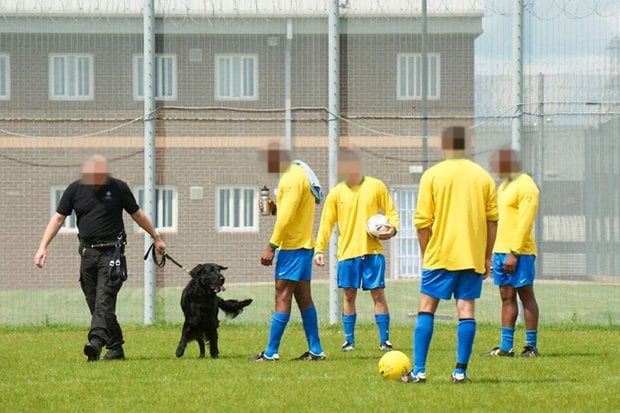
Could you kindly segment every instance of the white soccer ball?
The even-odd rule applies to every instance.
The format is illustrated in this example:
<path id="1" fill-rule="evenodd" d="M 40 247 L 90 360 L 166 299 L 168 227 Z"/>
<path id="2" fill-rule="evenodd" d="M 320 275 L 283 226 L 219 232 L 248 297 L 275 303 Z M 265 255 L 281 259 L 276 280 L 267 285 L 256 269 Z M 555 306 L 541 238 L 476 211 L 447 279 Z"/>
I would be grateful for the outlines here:
<path id="1" fill-rule="evenodd" d="M 367 222 L 366 226 L 367 232 L 371 237 L 377 237 L 382 234 L 389 232 L 389 222 L 386 216 L 381 214 L 377 214 L 370 217 Z"/>

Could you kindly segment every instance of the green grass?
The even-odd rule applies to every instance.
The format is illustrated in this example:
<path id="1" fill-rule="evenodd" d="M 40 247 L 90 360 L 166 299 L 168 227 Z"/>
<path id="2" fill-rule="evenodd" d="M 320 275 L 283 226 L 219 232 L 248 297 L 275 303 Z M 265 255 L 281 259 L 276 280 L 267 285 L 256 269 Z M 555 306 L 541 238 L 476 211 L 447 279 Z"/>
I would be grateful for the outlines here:
<path id="1" fill-rule="evenodd" d="M 328 356 L 328 361 L 311 363 L 287 361 L 305 350 L 302 330 L 298 322 L 289 325 L 280 350 L 282 361 L 275 363 L 250 363 L 246 357 L 263 349 L 268 325 L 235 321 L 224 322 L 220 330 L 222 358 L 215 360 L 197 358 L 198 350 L 196 343 L 191 343 L 183 359 L 175 359 L 174 353 L 180 330 L 180 325 L 164 324 L 148 327 L 133 325 L 125 328 L 127 361 L 87 363 L 81 352 L 86 329 L 68 325 L 40 327 L 0 327 L 0 412 L 123 412 L 247 412 L 311 412 L 458 411 L 620 411 L 620 328 L 616 326 L 587 326 L 571 323 L 541 326 L 540 346 L 543 356 L 538 359 L 482 359 L 476 353 L 494 347 L 498 338 L 498 326 L 489 324 L 480 324 L 469 371 L 473 383 L 460 386 L 449 384 L 448 377 L 454 364 L 455 342 L 454 324 L 438 323 L 427 367 L 430 381 L 423 385 L 406 385 L 381 380 L 377 372 L 378 352 L 375 326 L 367 323 L 358 326 L 356 351 L 344 354 L 338 350 L 343 338 L 339 326 L 321 326 L 321 337 Z M 393 342 L 407 353 L 411 353 L 411 326 L 395 325 L 392 332 Z M 515 346 L 522 345 L 524 332 L 521 327 L 517 332 Z"/>
<path id="2" fill-rule="evenodd" d="M 620 325 L 620 284 L 537 282 L 535 288 L 541 312 L 541 322 L 546 324 L 566 322 L 590 324 Z M 27 291 L 0 291 L 0 325 L 46 324 L 65 323 L 85 325 L 89 322 L 88 311 L 81 291 L 77 283 L 74 288 Z M 273 283 L 259 284 L 230 284 L 223 296 L 231 298 L 254 298 L 251 310 L 243 314 L 243 321 L 262 323 L 269 321 L 273 307 Z M 392 320 L 403 324 L 411 322 L 417 305 L 419 283 L 415 280 L 388 280 L 386 289 Z M 118 311 L 120 320 L 125 323 L 140 323 L 143 319 L 143 289 L 124 287 L 119 294 Z M 157 320 L 169 322 L 181 322 L 182 315 L 179 305 L 181 288 L 175 287 L 158 288 L 157 307 Z M 500 303 L 497 288 L 488 279 L 484 285 L 482 297 L 477 304 L 477 320 L 499 323 Z M 313 282 L 313 296 L 322 322 L 328 322 L 328 286 L 325 281 Z M 358 302 L 359 321 L 373 322 L 371 299 L 368 293 L 361 293 Z M 454 305 L 443 301 L 439 308 L 438 319 L 455 320 Z M 295 314 L 292 320 L 300 320 Z"/>

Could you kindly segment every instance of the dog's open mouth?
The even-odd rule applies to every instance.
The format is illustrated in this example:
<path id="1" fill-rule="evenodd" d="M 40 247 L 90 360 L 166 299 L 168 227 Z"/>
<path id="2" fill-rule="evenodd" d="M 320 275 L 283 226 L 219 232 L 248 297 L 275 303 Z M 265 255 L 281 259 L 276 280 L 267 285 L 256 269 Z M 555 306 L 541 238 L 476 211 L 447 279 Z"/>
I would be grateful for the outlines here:
<path id="1" fill-rule="evenodd" d="M 211 285 L 212 290 L 216 293 L 218 293 L 226 290 L 225 286 L 224 288 L 225 279 L 224 277 L 220 275 L 214 284 Z"/>

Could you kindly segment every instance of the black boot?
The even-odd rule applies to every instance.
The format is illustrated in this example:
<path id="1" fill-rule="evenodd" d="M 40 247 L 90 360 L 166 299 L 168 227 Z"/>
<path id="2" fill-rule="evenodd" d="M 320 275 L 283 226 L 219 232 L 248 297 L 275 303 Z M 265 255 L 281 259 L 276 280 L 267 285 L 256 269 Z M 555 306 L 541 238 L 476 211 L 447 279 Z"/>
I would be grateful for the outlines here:
<path id="1" fill-rule="evenodd" d="M 99 360 L 102 348 L 104 344 L 103 341 L 96 337 L 94 337 L 89 339 L 89 340 L 84 346 L 83 352 L 87 357 L 89 362 L 93 362 Z"/>
<path id="2" fill-rule="evenodd" d="M 124 351 L 122 346 L 118 345 L 108 349 L 106 353 L 103 358 L 105 360 L 124 360 L 125 356 Z"/>

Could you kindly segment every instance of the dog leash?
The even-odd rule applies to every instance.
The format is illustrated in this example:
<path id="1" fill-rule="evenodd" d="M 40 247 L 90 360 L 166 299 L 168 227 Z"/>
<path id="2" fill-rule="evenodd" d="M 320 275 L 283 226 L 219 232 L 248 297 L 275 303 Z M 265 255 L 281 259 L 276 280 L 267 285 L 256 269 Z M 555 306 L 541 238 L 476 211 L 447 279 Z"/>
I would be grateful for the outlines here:
<path id="1" fill-rule="evenodd" d="M 151 254 L 152 258 L 155 263 L 159 268 L 163 268 L 165 266 L 167 259 L 168 259 L 188 274 L 190 274 L 190 271 L 171 256 L 168 253 L 164 252 L 162 254 L 161 260 L 157 260 L 156 250 L 153 242 L 144 256 L 145 262 L 148 258 L 149 254 Z"/>

